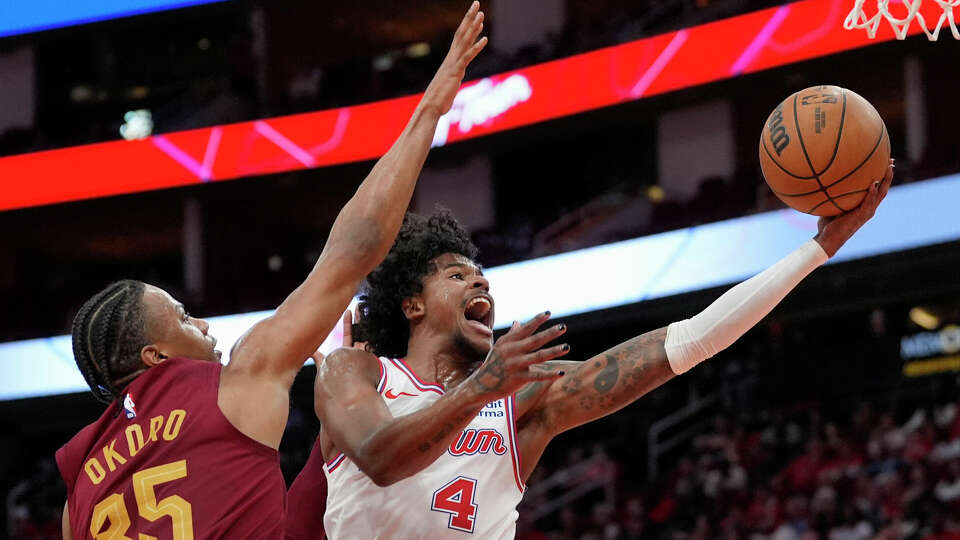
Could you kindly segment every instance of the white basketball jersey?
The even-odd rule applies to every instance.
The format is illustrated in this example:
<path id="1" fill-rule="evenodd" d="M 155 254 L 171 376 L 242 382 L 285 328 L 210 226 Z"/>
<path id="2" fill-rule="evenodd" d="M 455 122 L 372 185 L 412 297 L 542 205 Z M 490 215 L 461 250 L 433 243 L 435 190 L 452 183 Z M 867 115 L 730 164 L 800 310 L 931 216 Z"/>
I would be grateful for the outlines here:
<path id="1" fill-rule="evenodd" d="M 328 483 L 328 496 L 324 522 L 327 535 L 333 540 L 372 539 L 514 539 L 518 513 L 516 509 L 525 488 L 521 480 L 515 427 L 513 397 L 488 403 L 439 458 L 421 472 L 387 487 L 379 487 L 341 453 L 328 460 L 324 468 Z M 401 360 L 381 359 L 380 395 L 394 416 L 406 415 L 428 406 L 443 394 L 443 388 L 436 384 L 425 383 Z"/>

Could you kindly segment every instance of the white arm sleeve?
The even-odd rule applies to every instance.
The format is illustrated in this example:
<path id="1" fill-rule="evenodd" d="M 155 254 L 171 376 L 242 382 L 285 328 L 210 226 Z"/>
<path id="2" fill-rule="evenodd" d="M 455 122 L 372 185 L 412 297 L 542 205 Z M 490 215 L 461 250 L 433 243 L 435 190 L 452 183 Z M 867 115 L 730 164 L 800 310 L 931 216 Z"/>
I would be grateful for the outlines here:
<path id="1" fill-rule="evenodd" d="M 730 289 L 700 313 L 689 319 L 673 323 L 668 326 L 664 345 L 671 368 L 678 376 L 729 346 L 764 317 L 807 275 L 828 260 L 828 256 L 815 240 L 810 240 L 768 269 Z"/>

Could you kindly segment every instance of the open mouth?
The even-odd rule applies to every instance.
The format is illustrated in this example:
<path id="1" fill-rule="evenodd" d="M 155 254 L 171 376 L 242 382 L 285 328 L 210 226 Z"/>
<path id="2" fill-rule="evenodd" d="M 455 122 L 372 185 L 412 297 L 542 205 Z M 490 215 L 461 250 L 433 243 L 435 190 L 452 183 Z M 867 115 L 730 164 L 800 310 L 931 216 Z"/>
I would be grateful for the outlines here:
<path id="1" fill-rule="evenodd" d="M 470 326 L 487 336 L 493 336 L 492 325 L 492 320 L 493 306 L 492 299 L 484 295 L 479 295 L 469 300 L 466 304 L 464 310 L 464 316 Z"/>

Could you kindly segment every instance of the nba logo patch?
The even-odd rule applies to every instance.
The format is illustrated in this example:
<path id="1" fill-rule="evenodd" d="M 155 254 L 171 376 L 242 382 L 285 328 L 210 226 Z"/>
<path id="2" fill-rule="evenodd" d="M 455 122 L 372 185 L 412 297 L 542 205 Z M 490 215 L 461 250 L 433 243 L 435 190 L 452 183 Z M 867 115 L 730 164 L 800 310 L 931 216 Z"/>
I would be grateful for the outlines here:
<path id="1" fill-rule="evenodd" d="M 136 412 L 135 408 L 136 406 L 131 394 L 127 393 L 124 398 L 123 403 L 123 408 L 128 419 L 136 418 Z"/>

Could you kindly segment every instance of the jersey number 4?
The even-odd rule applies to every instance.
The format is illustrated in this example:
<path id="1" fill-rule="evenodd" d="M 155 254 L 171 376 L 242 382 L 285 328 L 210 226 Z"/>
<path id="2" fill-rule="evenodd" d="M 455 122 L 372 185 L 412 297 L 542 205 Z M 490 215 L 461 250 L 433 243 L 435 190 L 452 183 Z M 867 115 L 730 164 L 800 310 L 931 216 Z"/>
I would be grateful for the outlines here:
<path id="1" fill-rule="evenodd" d="M 443 486 L 434 493 L 431 510 L 450 514 L 448 525 L 449 528 L 466 532 L 473 533 L 477 508 L 474 498 L 477 485 L 476 480 L 459 475 L 457 478 Z"/>
<path id="2" fill-rule="evenodd" d="M 138 511 L 141 517 L 152 522 L 164 516 L 171 516 L 173 540 L 194 540 L 191 503 L 175 494 L 158 501 L 154 489 L 156 485 L 187 477 L 186 459 L 175 462 L 140 470 L 133 475 L 132 479 Z M 122 493 L 115 493 L 103 499 L 94 507 L 90 524 L 90 533 L 97 540 L 134 540 L 125 535 L 132 524 Z M 139 540 L 154 539 L 149 535 L 139 534 Z"/>

